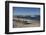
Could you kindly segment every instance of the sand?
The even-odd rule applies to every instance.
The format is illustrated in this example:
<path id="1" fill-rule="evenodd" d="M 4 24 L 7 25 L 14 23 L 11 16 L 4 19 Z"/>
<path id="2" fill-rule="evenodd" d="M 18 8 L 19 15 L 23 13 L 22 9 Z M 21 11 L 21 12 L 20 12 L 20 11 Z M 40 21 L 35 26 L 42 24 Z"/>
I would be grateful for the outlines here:
<path id="1" fill-rule="evenodd" d="M 29 22 L 22 21 L 18 21 L 14 20 L 13 23 L 13 28 L 18 28 L 29 27 L 40 27 L 40 21 L 38 20 L 33 20 Z"/>

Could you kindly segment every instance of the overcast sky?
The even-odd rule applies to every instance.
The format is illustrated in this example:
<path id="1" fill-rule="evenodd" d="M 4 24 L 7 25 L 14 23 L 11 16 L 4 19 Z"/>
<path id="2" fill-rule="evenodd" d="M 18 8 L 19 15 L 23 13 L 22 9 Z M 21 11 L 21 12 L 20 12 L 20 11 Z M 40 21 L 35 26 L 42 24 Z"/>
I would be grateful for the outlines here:
<path id="1" fill-rule="evenodd" d="M 40 8 L 35 8 L 29 7 L 31 8 L 27 7 L 13 7 L 13 13 L 14 17 L 16 15 L 31 15 L 32 16 L 41 14 L 40 13 Z"/>

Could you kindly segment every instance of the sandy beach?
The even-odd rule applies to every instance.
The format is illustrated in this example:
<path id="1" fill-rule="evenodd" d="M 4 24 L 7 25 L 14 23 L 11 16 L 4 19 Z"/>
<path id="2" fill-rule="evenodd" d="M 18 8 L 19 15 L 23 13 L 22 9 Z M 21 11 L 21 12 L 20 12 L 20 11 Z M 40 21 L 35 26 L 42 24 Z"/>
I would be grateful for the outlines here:
<path id="1" fill-rule="evenodd" d="M 20 20 L 22 21 L 18 20 L 14 20 L 13 23 L 13 28 L 18 28 L 29 27 L 40 27 L 40 21 L 39 20 L 35 20 L 25 21 Z"/>

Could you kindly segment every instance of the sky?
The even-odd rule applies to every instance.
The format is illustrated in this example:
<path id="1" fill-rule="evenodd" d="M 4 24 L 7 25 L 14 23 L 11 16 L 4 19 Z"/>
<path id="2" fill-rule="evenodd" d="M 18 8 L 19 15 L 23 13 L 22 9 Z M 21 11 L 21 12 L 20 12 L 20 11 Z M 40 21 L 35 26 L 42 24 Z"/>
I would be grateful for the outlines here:
<path id="1" fill-rule="evenodd" d="M 36 15 L 40 15 L 40 8 L 36 8 L 28 7 L 13 7 L 13 16 L 18 15 L 29 15 L 33 16 Z"/>

